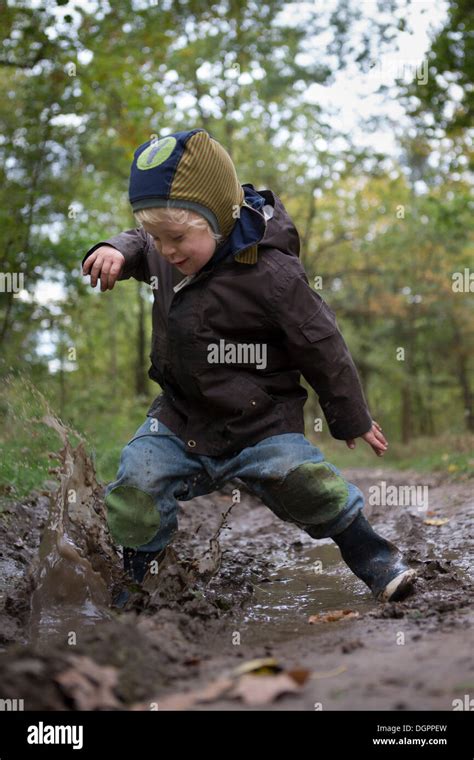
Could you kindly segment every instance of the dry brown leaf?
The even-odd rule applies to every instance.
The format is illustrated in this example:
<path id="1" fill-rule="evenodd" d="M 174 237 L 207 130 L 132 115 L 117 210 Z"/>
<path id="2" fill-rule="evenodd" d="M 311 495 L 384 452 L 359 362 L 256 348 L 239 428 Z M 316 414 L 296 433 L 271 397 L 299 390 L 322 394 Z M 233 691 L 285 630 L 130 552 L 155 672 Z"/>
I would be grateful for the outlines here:
<path id="1" fill-rule="evenodd" d="M 233 680 L 224 677 L 216 680 L 201 689 L 189 692 L 172 694 L 164 697 L 153 699 L 145 703 L 137 703 L 131 706 L 131 711 L 141 711 L 150 710 L 150 705 L 156 703 L 158 710 L 184 710 L 189 708 L 198 703 L 213 701 L 223 695 L 234 684 Z"/>
<path id="2" fill-rule="evenodd" d="M 273 701 L 282 694 L 298 692 L 301 688 L 288 673 L 284 672 L 276 675 L 264 676 L 246 674 L 241 677 L 229 696 L 235 698 L 241 698 L 245 704 L 252 705 L 267 704 Z"/>
<path id="3" fill-rule="evenodd" d="M 173 694 L 144 703 L 136 703 L 129 708 L 133 711 L 141 711 L 150 710 L 151 704 L 156 703 L 158 710 L 186 710 L 199 703 L 211 702 L 223 696 L 236 699 L 241 698 L 247 705 L 263 704 L 271 702 L 281 694 L 297 692 L 310 676 L 310 672 L 303 669 L 281 672 L 274 675 L 258 674 L 258 668 L 274 665 L 275 661 L 271 658 L 264 658 L 257 660 L 253 660 L 240 667 L 257 667 L 257 671 L 252 674 L 245 672 L 238 679 L 225 677 L 216 680 L 201 689 L 190 692 Z"/>
<path id="4" fill-rule="evenodd" d="M 100 666 L 87 656 L 71 655 L 68 659 L 72 664 L 71 668 L 57 675 L 54 680 L 58 683 L 64 693 L 73 700 L 78 710 L 85 710 L 109 709 L 123 706 L 116 697 L 113 691 L 118 681 L 118 673 L 116 668 L 109 666 Z"/>
<path id="5" fill-rule="evenodd" d="M 359 617 L 359 612 L 348 610 L 334 610 L 327 613 L 321 613 L 317 615 L 310 616 L 309 621 L 307 621 L 311 624 L 321 622 L 336 622 L 342 620 Z"/>
<path id="6" fill-rule="evenodd" d="M 279 665 L 275 658 L 256 658 L 258 659 L 253 659 L 242 664 L 233 670 L 232 675 L 238 676 L 249 673 L 269 675 L 283 671 L 283 667 Z"/>
<path id="7" fill-rule="evenodd" d="M 286 671 L 289 676 L 299 685 L 303 685 L 310 676 L 310 672 L 306 669 L 295 669 L 290 671 Z"/>

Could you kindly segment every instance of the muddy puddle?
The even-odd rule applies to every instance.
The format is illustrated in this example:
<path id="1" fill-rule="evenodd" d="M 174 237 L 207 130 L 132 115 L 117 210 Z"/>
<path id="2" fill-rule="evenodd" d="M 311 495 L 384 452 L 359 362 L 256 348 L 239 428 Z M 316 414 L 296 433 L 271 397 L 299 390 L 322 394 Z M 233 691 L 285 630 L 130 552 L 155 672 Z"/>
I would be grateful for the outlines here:
<path id="1" fill-rule="evenodd" d="M 302 635 L 307 631 L 309 617 L 321 613 L 344 609 L 348 609 L 362 613 L 370 610 L 374 605 L 358 579 L 353 574 L 341 567 L 340 553 L 332 542 L 321 541 L 317 547 L 300 553 L 291 561 L 283 554 L 275 559 L 275 569 L 272 574 L 255 584 L 252 597 L 245 608 L 245 613 L 241 621 L 241 626 L 248 640 L 258 642 L 262 633 L 262 624 L 270 624 L 273 640 L 283 641 L 291 639 L 295 634 Z"/>
<path id="2" fill-rule="evenodd" d="M 314 709 L 316 701 L 328 709 L 449 709 L 452 699 L 474 690 L 474 667 L 472 661 L 472 569 L 474 517 L 470 482 L 449 483 L 430 475 L 432 526 L 413 510 L 371 509 L 369 516 L 374 527 L 403 549 L 420 576 L 416 594 L 404 603 L 380 605 L 341 561 L 339 551 L 331 540 L 315 541 L 290 523 L 282 523 L 237 480 L 220 491 L 180 504 L 178 530 L 158 575 L 133 592 L 124 610 L 112 609 L 111 600 L 124 584 L 120 553 L 108 534 L 103 503 L 104 486 L 98 482 L 84 441 L 73 447 L 68 430 L 50 414 L 41 421 L 56 430 L 63 444 L 59 465 L 46 492 L 33 494 L 24 503 L 4 502 L 0 515 L 0 698 L 24 698 L 26 709 L 72 710 L 91 709 L 149 709 L 154 701 L 180 709 Z M 421 475 L 379 468 L 345 472 L 367 494 L 369 487 L 383 477 L 389 483 L 418 483 Z M 274 682 L 257 694 L 252 680 L 237 669 L 257 658 L 272 657 Z M 310 623 L 310 617 L 343 610 L 352 613 L 350 619 Z M 233 489 L 241 490 L 241 503 L 232 505 Z M 299 674 L 296 681 L 289 676 L 293 669 Z"/>

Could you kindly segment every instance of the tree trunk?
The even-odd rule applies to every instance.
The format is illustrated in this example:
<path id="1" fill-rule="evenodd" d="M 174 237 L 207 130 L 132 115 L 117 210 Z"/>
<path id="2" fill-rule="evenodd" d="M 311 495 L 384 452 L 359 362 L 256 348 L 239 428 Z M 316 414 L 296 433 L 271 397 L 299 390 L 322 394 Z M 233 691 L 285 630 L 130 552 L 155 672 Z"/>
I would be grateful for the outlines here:
<path id="1" fill-rule="evenodd" d="M 463 353 L 458 355 L 457 370 L 457 376 L 461 389 L 464 402 L 464 412 L 466 428 L 469 432 L 474 432 L 474 419 L 473 394 L 468 375 L 466 363 L 466 357 Z"/>
<path id="2" fill-rule="evenodd" d="M 466 428 L 469 432 L 474 432 L 474 400 L 467 364 L 467 352 L 466 352 L 462 334 L 454 317 L 451 317 L 451 322 L 453 327 L 455 344 L 457 348 L 456 359 L 457 370 L 456 374 L 461 390 L 464 403 L 464 413 Z"/>
<path id="3" fill-rule="evenodd" d="M 401 437 L 403 443 L 408 443 L 412 437 L 413 430 L 412 421 L 411 387 L 409 382 L 405 382 L 402 387 L 401 398 Z"/>

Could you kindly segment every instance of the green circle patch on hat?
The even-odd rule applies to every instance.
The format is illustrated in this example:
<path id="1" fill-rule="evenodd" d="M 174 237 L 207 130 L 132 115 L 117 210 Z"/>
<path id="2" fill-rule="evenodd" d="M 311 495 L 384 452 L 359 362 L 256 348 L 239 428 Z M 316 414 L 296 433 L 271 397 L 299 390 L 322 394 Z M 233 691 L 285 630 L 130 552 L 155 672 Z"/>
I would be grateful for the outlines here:
<path id="1" fill-rule="evenodd" d="M 177 143 L 175 138 L 171 136 L 152 141 L 148 147 L 138 157 L 136 165 L 141 170 L 152 169 L 166 161 L 173 151 Z"/>

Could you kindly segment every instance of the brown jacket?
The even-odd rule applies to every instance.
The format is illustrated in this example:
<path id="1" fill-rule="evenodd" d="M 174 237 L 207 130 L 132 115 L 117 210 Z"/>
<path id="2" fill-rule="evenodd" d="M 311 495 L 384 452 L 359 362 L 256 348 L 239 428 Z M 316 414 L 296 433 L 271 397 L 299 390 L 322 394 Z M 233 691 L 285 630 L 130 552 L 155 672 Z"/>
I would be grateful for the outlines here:
<path id="1" fill-rule="evenodd" d="M 353 360 L 337 325 L 335 314 L 317 292 L 312 289 L 299 258 L 299 235 L 280 199 L 271 190 L 258 190 L 275 210 L 258 248 L 257 262 L 252 264 L 235 261 L 232 254 L 209 270 L 201 269 L 195 276 L 185 278 L 156 251 L 152 237 L 141 228 L 126 231 L 93 246 L 84 259 L 100 245 L 107 244 L 117 248 L 126 258 L 121 280 L 133 278 L 151 284 L 154 295 L 150 377 L 160 385 L 162 391 L 146 413 L 163 422 L 185 443 L 189 452 L 204 455 L 228 455 L 269 436 L 291 432 L 304 433 L 303 407 L 308 394 L 299 382 L 301 373 L 316 392 L 333 438 L 344 440 L 361 436 L 371 428 L 372 421 Z"/>

